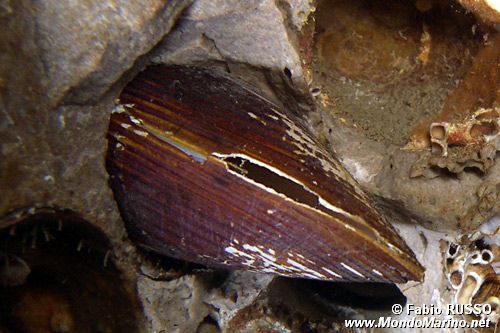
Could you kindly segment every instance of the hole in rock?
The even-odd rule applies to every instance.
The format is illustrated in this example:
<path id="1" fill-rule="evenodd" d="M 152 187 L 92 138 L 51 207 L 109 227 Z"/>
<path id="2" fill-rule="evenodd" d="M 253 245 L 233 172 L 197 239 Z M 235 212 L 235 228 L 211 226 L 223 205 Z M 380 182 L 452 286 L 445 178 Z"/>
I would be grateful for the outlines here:
<path id="1" fill-rule="evenodd" d="M 69 211 L 58 211 L 47 209 L 26 217 L 2 229 L 0 220 L 0 326 L 7 328 L 11 332 L 138 332 L 138 319 L 137 314 L 140 309 L 131 290 L 125 283 L 120 273 L 113 263 L 109 241 L 101 231 Z"/>
<path id="2" fill-rule="evenodd" d="M 448 253 L 450 257 L 452 257 L 457 253 L 458 249 L 458 245 L 453 243 L 450 243 L 449 246 Z"/>
<path id="3" fill-rule="evenodd" d="M 286 76 L 291 79 L 292 77 L 292 71 L 287 67 L 285 67 L 283 71 Z"/>

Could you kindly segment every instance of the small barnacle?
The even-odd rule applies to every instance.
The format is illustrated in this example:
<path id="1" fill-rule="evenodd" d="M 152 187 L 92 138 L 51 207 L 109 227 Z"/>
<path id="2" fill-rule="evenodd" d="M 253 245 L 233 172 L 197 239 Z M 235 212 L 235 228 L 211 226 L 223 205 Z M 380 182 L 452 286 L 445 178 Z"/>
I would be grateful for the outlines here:
<path id="1" fill-rule="evenodd" d="M 496 234 L 481 234 L 481 228 L 480 231 L 461 238 L 459 247 L 451 242 L 445 254 L 446 262 L 445 269 L 448 280 L 452 288 L 455 292 L 453 302 L 457 304 L 490 304 L 492 307 L 492 313 L 483 313 L 479 316 L 483 319 L 487 319 L 496 325 L 499 321 L 498 298 L 500 294 L 500 270 L 496 267 L 500 262 L 500 245 L 495 240 Z"/>
<path id="2" fill-rule="evenodd" d="M 415 150 L 430 150 L 431 154 L 424 157 L 429 168 L 434 167 L 445 169 L 451 172 L 459 174 L 466 168 L 476 168 L 485 173 L 494 163 L 497 150 L 500 149 L 500 109 L 498 105 L 498 90 L 492 87 L 498 87 L 500 77 L 498 64 L 500 60 L 500 34 L 496 33 L 493 38 L 478 51 L 468 73 L 448 96 L 439 114 L 432 120 L 425 120 L 415 127 L 405 148 Z M 413 176 L 426 175 L 425 171 L 415 172 Z M 419 160 L 417 167 L 421 169 L 423 162 Z"/>
<path id="3" fill-rule="evenodd" d="M 491 142 L 496 146 L 495 141 L 500 133 L 500 108 L 496 108 L 488 109 L 480 108 L 464 121 L 455 123 L 445 122 L 435 122 L 431 123 L 429 131 L 432 144 L 439 144 L 439 149 L 433 151 L 433 153 L 446 157 L 450 146 L 466 146 L 475 145 L 480 147 Z"/>
<path id="4" fill-rule="evenodd" d="M 486 265 L 490 263 L 493 259 L 493 254 L 490 250 L 486 249 L 481 250 L 481 251 L 477 250 L 472 253 L 470 259 L 470 264 L 475 265 Z"/>

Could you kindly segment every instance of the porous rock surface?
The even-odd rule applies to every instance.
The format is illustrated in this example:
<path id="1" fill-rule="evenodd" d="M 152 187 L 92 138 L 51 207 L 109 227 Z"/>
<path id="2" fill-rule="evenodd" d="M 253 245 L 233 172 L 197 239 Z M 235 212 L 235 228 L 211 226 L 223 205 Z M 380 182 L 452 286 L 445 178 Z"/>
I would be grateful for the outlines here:
<path id="1" fill-rule="evenodd" d="M 484 175 L 478 173 L 466 172 L 457 177 L 415 178 L 410 177 L 412 167 L 418 158 L 416 153 L 403 150 L 399 147 L 382 143 L 367 139 L 354 129 L 343 126 L 330 117 L 321 114 L 313 116 L 313 124 L 317 124 L 318 132 L 329 145 L 334 148 L 338 156 L 348 170 L 366 191 L 373 194 L 377 198 L 381 205 L 387 206 L 403 215 L 408 223 L 416 222 L 430 229 L 453 234 L 459 230 L 468 231 L 474 230 L 482 222 L 499 212 L 498 207 L 494 203 L 481 211 L 483 215 L 479 218 L 478 205 L 484 195 L 484 187 L 490 188 L 500 182 L 500 165 L 496 164 Z M 491 199 L 492 203 L 496 201 L 496 191 Z M 342 144 L 349 141 L 348 145 Z"/>

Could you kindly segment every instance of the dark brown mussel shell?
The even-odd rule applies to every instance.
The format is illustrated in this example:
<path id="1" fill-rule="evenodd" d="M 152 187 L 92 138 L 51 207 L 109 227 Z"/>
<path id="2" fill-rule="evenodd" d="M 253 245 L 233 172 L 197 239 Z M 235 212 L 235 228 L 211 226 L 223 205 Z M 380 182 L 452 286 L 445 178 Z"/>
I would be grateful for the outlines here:
<path id="1" fill-rule="evenodd" d="M 208 265 L 221 265 L 289 276 L 327 280 L 380 281 L 402 282 L 423 279 L 423 270 L 412 252 L 391 226 L 380 217 L 368 198 L 332 154 L 316 140 L 300 117 L 275 105 L 248 86 L 221 72 L 205 69 L 157 65 L 145 70 L 126 86 L 112 115 L 108 134 L 109 146 L 107 169 L 111 176 L 111 185 L 132 239 L 145 248 L 164 254 Z"/>

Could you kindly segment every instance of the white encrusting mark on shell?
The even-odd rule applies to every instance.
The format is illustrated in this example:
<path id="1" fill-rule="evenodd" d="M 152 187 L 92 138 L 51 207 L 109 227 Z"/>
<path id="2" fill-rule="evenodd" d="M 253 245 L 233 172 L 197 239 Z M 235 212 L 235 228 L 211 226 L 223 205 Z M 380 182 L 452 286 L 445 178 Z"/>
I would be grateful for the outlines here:
<path id="1" fill-rule="evenodd" d="M 340 279 L 342 279 L 344 278 L 340 275 L 325 267 L 322 267 L 322 269 L 331 275 Z"/>
<path id="2" fill-rule="evenodd" d="M 200 164 L 204 164 L 207 158 L 203 153 L 199 152 L 172 136 L 172 137 L 167 134 L 167 136 L 159 134 L 154 131 L 148 126 L 140 126 L 150 134 L 156 138 L 174 147 L 190 157 Z"/>
<path id="3" fill-rule="evenodd" d="M 340 264 L 346 269 L 351 272 L 363 278 L 365 278 L 365 276 L 353 268 L 346 264 L 342 262 Z"/>
<path id="4" fill-rule="evenodd" d="M 382 276 L 380 277 L 384 277 L 384 275 L 379 271 L 375 269 L 371 269 L 373 270 L 371 271 L 377 275 Z"/>
<path id="5" fill-rule="evenodd" d="M 124 105 L 120 104 L 117 105 L 113 108 L 112 113 L 121 113 L 126 112 Z"/>
<path id="6" fill-rule="evenodd" d="M 113 136 L 116 140 L 120 141 L 124 141 L 122 140 L 125 139 L 125 137 L 119 134 L 115 134 L 117 133 L 113 134 Z"/>
<path id="7" fill-rule="evenodd" d="M 256 246 L 248 244 L 242 244 L 242 250 L 237 249 L 232 242 L 231 245 L 225 248 L 225 252 L 233 255 L 237 257 L 243 257 L 247 259 L 240 263 L 262 272 L 280 274 L 296 276 L 300 276 L 318 279 L 324 279 L 327 277 L 297 260 L 287 259 L 286 263 L 280 263 L 276 257 L 276 251 L 270 248 L 266 251 L 260 246 Z M 341 278 L 339 275 L 333 272 L 329 273 L 336 277 Z M 288 256 L 292 257 L 294 253 L 288 252 Z M 303 259 L 312 263 L 314 262 L 305 258 Z"/>
<path id="8" fill-rule="evenodd" d="M 246 257 L 251 259 L 255 258 L 251 255 L 250 255 L 243 251 L 241 251 L 233 247 L 226 247 L 225 250 L 226 253 L 232 254 L 236 256 L 241 256 Z"/>
<path id="9" fill-rule="evenodd" d="M 399 253 L 400 254 L 404 254 L 403 251 L 391 243 L 387 243 L 388 248 L 395 252 Z"/>
<path id="10" fill-rule="evenodd" d="M 131 122 L 138 126 L 142 126 L 143 122 L 142 124 L 142 120 L 136 118 L 132 115 L 129 115 L 129 118 Z"/>
<path id="11" fill-rule="evenodd" d="M 349 224 L 345 224 L 345 228 L 346 228 L 352 231 L 356 232 L 356 229 L 350 225 Z"/>
<path id="12" fill-rule="evenodd" d="M 272 269 L 269 267 L 273 267 L 273 270 L 277 270 L 283 273 L 290 273 L 290 269 L 287 267 L 276 263 L 276 257 L 273 256 L 266 253 L 259 248 L 248 244 L 243 244 L 243 249 L 254 253 L 251 254 L 247 252 L 239 250 L 233 247 L 226 247 L 225 251 L 234 255 L 239 256 L 243 256 L 250 259 L 241 263 L 245 265 L 261 271 L 264 269 Z M 255 267 L 255 261 L 260 260 L 262 261 L 262 265 L 259 265 L 259 267 Z"/>
<path id="13" fill-rule="evenodd" d="M 248 115 L 252 118 L 259 121 L 261 123 L 265 126 L 267 125 L 267 123 L 259 117 L 253 113 L 251 112 L 247 112 Z"/>
<path id="14" fill-rule="evenodd" d="M 242 264 L 250 267 L 254 268 L 255 259 L 248 259 L 244 261 L 243 260 Z"/>
<path id="15" fill-rule="evenodd" d="M 295 152 L 300 155 L 310 156 L 319 160 L 324 170 L 331 173 L 342 180 L 347 181 L 353 184 L 353 181 L 350 177 L 342 168 L 339 162 L 332 158 L 329 153 L 323 150 L 308 134 L 285 114 L 273 108 L 272 110 L 278 115 L 288 128 L 287 133 L 293 140 L 291 141 L 299 150 Z"/>
<path id="16" fill-rule="evenodd" d="M 140 130 L 133 130 L 135 134 L 140 135 L 138 136 L 146 137 L 148 136 L 148 132 L 147 132 Z"/>
<path id="17" fill-rule="evenodd" d="M 266 253 L 258 247 L 247 244 L 243 244 L 243 248 L 246 250 L 258 253 L 261 257 L 265 259 L 264 261 L 264 265 L 266 265 L 266 261 L 276 262 L 276 257 L 272 255 Z"/>
<path id="18" fill-rule="evenodd" d="M 259 270 L 264 273 L 270 273 L 275 274 L 279 273 L 274 269 L 270 268 L 266 268 Z"/>
<path id="19" fill-rule="evenodd" d="M 306 273 L 305 275 L 308 273 L 317 278 L 326 278 L 325 275 L 322 274 L 318 272 L 303 265 L 292 259 L 287 259 L 287 263 L 297 268 Z"/>
<path id="20" fill-rule="evenodd" d="M 123 123 L 121 124 L 120 124 L 122 128 L 129 129 L 131 126 L 132 125 Z"/>

